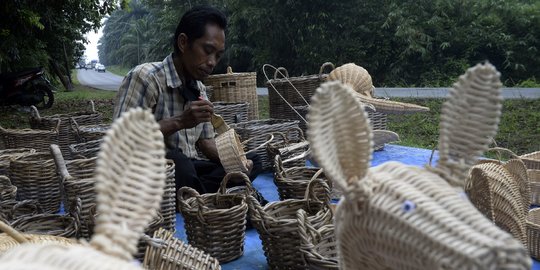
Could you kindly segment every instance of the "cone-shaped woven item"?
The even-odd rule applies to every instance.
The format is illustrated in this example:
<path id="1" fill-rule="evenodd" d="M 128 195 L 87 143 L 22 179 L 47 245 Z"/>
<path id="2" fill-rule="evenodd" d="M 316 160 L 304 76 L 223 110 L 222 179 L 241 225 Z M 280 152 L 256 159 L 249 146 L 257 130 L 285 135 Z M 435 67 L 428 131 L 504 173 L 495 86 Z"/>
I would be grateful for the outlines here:
<path id="1" fill-rule="evenodd" d="M 353 63 L 349 63 L 341 66 L 331 71 L 328 76 L 327 81 L 340 80 L 344 85 L 349 85 L 352 89 L 358 93 L 369 97 L 373 97 L 373 88 L 372 79 L 370 75 L 366 69 Z"/>

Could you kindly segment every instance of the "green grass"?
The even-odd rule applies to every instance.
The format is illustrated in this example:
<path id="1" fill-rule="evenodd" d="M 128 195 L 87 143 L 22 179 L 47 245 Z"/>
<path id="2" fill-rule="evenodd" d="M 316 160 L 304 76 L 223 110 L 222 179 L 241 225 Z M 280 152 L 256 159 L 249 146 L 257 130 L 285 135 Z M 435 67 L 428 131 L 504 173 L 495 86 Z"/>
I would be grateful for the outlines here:
<path id="1" fill-rule="evenodd" d="M 117 75 L 121 76 L 125 76 L 131 69 L 132 68 L 129 68 L 117 65 L 113 65 L 111 66 L 107 66 L 106 69 L 110 72 Z"/>

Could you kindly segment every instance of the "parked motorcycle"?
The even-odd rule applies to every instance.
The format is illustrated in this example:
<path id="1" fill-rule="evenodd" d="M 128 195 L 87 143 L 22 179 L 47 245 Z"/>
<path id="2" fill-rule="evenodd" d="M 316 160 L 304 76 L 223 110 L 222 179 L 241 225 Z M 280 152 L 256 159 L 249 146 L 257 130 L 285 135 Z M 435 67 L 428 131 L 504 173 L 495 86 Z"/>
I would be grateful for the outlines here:
<path id="1" fill-rule="evenodd" d="M 53 86 L 44 76 L 44 69 L 41 67 L 37 68 L 32 68 L 17 72 L 0 74 L 0 105 L 17 105 L 28 106 L 33 105 L 40 109 L 50 108 L 54 101 Z"/>

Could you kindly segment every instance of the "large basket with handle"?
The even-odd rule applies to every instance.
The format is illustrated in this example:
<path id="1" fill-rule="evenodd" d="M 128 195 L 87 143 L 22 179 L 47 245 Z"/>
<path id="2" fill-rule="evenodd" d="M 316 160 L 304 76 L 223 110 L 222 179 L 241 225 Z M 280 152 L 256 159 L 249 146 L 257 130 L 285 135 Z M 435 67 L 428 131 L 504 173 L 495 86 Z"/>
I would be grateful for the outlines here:
<path id="1" fill-rule="evenodd" d="M 281 201 L 269 203 L 263 208 L 253 196 L 247 196 L 250 210 L 251 221 L 258 232 L 263 244 L 263 249 L 267 258 L 269 269 L 306 269 L 306 265 L 300 249 L 302 241 L 298 229 L 297 211 L 301 209 L 305 210 L 311 223 L 317 229 L 324 225 L 332 223 L 332 214 L 329 205 L 329 198 L 321 202 L 314 194 L 315 187 L 319 185 L 327 189 L 329 189 L 325 181 L 318 179 L 314 179 L 310 184 L 306 191 L 305 198 L 300 200 L 296 199 L 289 199 Z"/>
<path id="2" fill-rule="evenodd" d="M 258 97 L 256 89 L 256 72 L 233 73 L 232 68 L 228 66 L 226 74 L 221 74 L 211 75 L 204 80 L 204 84 L 208 85 L 212 87 L 212 97 L 211 101 L 234 102 L 247 102 L 249 105 L 249 111 L 248 116 L 249 120 L 254 120 L 258 119 Z"/>
<path id="3" fill-rule="evenodd" d="M 63 114 L 59 114 L 47 116 L 41 116 L 36 107 L 31 106 L 32 111 L 29 119 L 31 128 L 35 129 L 50 130 L 56 127 L 56 122 L 60 119 L 60 125 L 58 129 L 58 143 L 64 155 L 69 154 L 68 145 L 76 143 L 75 133 L 73 135 L 70 123 L 71 118 L 81 125 L 89 125 L 100 124 L 102 121 L 102 114 L 95 110 L 94 102 L 90 101 L 91 110 L 85 111 L 81 111 Z"/>
<path id="4" fill-rule="evenodd" d="M 289 77 L 288 71 L 283 67 L 275 68 L 273 79 L 269 79 L 267 82 L 269 101 L 269 108 L 270 118 L 281 119 L 291 119 L 295 120 L 299 119 L 298 114 L 291 108 L 295 106 L 303 106 L 309 104 L 309 100 L 315 91 L 322 82 L 326 81 L 328 74 L 323 72 L 328 68 L 334 69 L 334 64 L 327 62 L 322 64 L 318 74 L 305 76 L 293 77 Z"/>
<path id="5" fill-rule="evenodd" d="M 178 192 L 178 201 L 179 209 L 184 218 L 187 237 L 190 244 L 203 250 L 222 263 L 233 260 L 243 255 L 246 223 L 246 218 L 248 207 L 245 200 L 245 196 L 241 194 L 226 194 L 226 188 L 227 184 L 232 177 L 239 177 L 243 173 L 229 173 L 224 178 L 217 193 L 209 193 L 200 195 L 194 189 L 187 187 L 180 188 Z M 249 182 L 249 179 L 241 178 Z"/>
<path id="6" fill-rule="evenodd" d="M 540 151 L 538 151 L 536 152 L 528 153 L 520 156 L 520 157 L 527 167 L 529 169 L 531 169 L 540 170 Z"/>
<path id="7" fill-rule="evenodd" d="M 61 121 L 57 119 L 57 124 L 54 128 L 50 130 L 28 129 L 29 128 L 21 129 L 5 129 L 0 126 L 0 136 L 4 142 L 4 146 L 9 149 L 31 148 L 41 152 L 47 152 L 50 144 L 58 144 L 59 136 L 58 127 L 59 129 Z"/>
<path id="8" fill-rule="evenodd" d="M 158 269 L 165 270 L 186 269 L 209 270 L 217 270 L 221 269 L 219 261 L 203 251 L 176 238 L 172 232 L 161 228 L 154 232 L 153 238 L 147 240 L 151 243 L 149 243 L 144 257 L 143 264 L 146 269 Z"/>

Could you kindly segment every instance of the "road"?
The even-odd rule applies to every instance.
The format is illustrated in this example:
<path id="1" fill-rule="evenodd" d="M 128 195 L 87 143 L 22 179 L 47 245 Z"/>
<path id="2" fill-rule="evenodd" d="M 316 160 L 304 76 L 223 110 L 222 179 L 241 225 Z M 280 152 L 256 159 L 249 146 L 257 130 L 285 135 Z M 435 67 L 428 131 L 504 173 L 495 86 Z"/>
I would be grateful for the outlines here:
<path id="1" fill-rule="evenodd" d="M 98 89 L 104 90 L 117 91 L 124 77 L 113 74 L 107 71 L 103 73 L 104 72 L 99 72 L 92 70 L 78 69 L 77 74 L 77 78 L 81 85 L 83 85 Z"/>
<path id="2" fill-rule="evenodd" d="M 409 98 L 445 98 L 448 94 L 449 88 L 375 88 L 375 96 L 378 97 L 390 98 L 394 97 Z M 117 91 L 124 77 L 107 72 L 103 73 L 92 70 L 79 69 L 77 74 L 79 82 L 83 85 L 99 89 L 106 90 Z M 503 88 L 503 99 L 540 99 L 540 88 Z M 268 90 L 266 87 L 257 88 L 257 94 L 264 96 L 268 95 Z"/>

